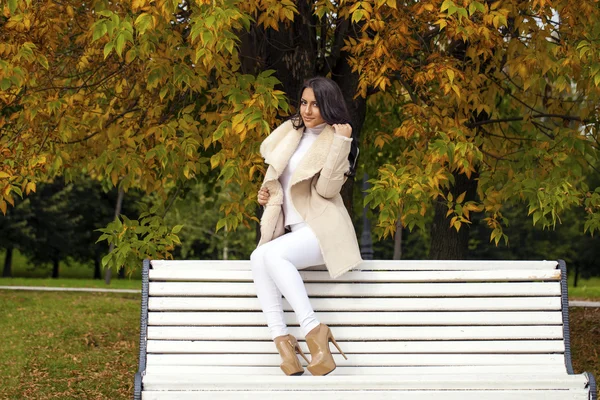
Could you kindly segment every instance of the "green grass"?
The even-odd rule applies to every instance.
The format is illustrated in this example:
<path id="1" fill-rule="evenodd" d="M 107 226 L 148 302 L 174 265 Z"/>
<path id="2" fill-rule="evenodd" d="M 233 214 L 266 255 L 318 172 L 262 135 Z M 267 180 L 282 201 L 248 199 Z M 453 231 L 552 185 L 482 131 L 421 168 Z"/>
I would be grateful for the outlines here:
<path id="1" fill-rule="evenodd" d="M 110 400 L 131 399 L 133 392 L 133 378 L 138 362 L 140 295 L 60 292 L 30 292 L 0 291 L 0 331 L 2 335 L 0 348 L 0 399 L 12 400 L 47 399 L 105 399 Z M 596 356 L 600 351 L 600 308 L 573 308 L 571 314 L 571 332 L 574 368 L 576 373 L 587 371 L 600 378 L 600 359 Z"/>
<path id="2" fill-rule="evenodd" d="M 74 287 L 81 288 L 99 288 L 122 289 L 130 289 L 141 290 L 141 280 L 127 279 L 112 279 L 110 285 L 106 285 L 103 280 L 83 279 L 62 279 L 40 278 L 0 278 L 0 286 L 32 286 L 55 287 L 61 287 L 70 288 Z"/>
<path id="3" fill-rule="evenodd" d="M 568 291 L 570 299 L 600 301 L 600 277 L 593 277 L 595 278 L 585 279 L 587 280 L 579 279 L 577 288 L 572 286 L 574 280 L 569 279 L 568 283 L 569 283 Z"/>
<path id="4" fill-rule="evenodd" d="M 133 375 L 137 367 L 139 332 L 140 295 L 57 292 L 28 292 L 0 291 L 0 331 L 2 335 L 0 348 L 0 399 L 128 399 L 132 397 Z"/>
<path id="5" fill-rule="evenodd" d="M 52 273 L 52 265 L 49 263 L 45 265 L 34 265 L 29 262 L 26 257 L 17 250 L 13 251 L 12 272 L 14 277 L 33 278 L 50 278 Z M 93 279 L 94 271 L 94 263 L 82 263 L 71 260 L 60 262 L 59 271 L 59 277 L 73 279 Z M 141 279 L 141 263 L 137 266 L 135 270 L 131 275 L 131 279 Z M 0 249 L 0 266 L 4 266 L 5 251 Z M 113 271 L 113 277 L 116 277 L 116 273 Z"/>

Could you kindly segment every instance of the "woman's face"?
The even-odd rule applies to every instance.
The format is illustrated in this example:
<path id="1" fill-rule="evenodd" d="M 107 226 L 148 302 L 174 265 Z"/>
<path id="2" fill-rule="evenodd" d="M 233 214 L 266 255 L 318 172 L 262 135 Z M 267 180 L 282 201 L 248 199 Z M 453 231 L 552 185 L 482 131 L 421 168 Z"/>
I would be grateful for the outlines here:
<path id="1" fill-rule="evenodd" d="M 302 94 L 300 108 L 300 113 L 306 127 L 312 128 L 325 122 L 321 115 L 319 107 L 312 88 L 305 88 Z"/>

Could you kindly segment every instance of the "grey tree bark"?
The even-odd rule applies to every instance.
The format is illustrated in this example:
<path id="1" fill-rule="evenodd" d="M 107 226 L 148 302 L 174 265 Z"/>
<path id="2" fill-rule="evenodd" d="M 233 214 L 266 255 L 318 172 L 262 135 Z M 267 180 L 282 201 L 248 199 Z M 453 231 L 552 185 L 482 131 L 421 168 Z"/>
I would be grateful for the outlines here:
<path id="1" fill-rule="evenodd" d="M 115 209 L 115 215 L 114 217 L 115 219 L 119 217 L 121 213 L 122 206 L 124 195 L 124 191 L 122 187 L 119 187 L 118 195 L 116 204 Z M 110 284 L 112 276 L 112 271 L 110 268 L 106 268 L 105 271 L 105 275 L 104 279 L 106 284 Z M 110 244 L 109 249 L 109 253 L 113 251 L 114 249 L 114 244 Z"/>
<path id="2" fill-rule="evenodd" d="M 396 231 L 394 239 L 394 249 L 393 258 L 394 260 L 398 260 L 402 259 L 402 237 L 403 231 L 401 222 L 400 218 L 399 218 L 396 224 Z"/>
<path id="3" fill-rule="evenodd" d="M 4 262 L 3 271 L 2 277 L 12 277 L 12 265 L 13 251 L 13 247 L 7 247 L 6 250 L 5 258 Z"/>

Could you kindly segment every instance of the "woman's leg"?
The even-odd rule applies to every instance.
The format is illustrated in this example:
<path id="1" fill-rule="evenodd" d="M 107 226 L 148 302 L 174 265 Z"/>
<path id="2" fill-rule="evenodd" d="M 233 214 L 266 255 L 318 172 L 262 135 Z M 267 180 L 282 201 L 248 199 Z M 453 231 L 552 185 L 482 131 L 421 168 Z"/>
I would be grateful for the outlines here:
<path id="1" fill-rule="evenodd" d="M 292 232 L 281 236 L 276 239 L 261 246 L 254 251 L 251 257 L 253 271 L 258 297 L 266 317 L 273 338 L 287 334 L 287 328 L 284 321 L 281 300 L 281 294 L 283 294 L 294 310 L 304 335 L 320 324 L 316 319 L 302 280 L 298 270 L 315 265 L 319 265 L 324 263 L 317 238 L 307 224 L 303 223 L 292 226 Z"/>
<path id="2" fill-rule="evenodd" d="M 282 301 L 282 295 L 271 277 L 270 277 L 264 262 L 264 254 L 276 239 L 262 245 L 254 250 L 250 257 L 254 282 L 258 299 L 266 319 L 272 338 L 273 339 L 279 336 L 287 335 L 288 331 L 285 322 Z"/>

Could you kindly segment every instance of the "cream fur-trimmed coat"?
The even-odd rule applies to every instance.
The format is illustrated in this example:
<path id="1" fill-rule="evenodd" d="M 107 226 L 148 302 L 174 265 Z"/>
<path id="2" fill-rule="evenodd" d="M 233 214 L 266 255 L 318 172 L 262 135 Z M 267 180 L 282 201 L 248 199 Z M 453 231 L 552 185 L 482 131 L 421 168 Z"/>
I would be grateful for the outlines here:
<path id="1" fill-rule="evenodd" d="M 290 194 L 293 206 L 313 231 L 318 239 L 323 259 L 331 277 L 336 278 L 359 264 L 362 260 L 353 224 L 340 195 L 341 188 L 347 178 L 344 174 L 349 170 L 348 156 L 351 142 L 335 134 L 332 126 L 326 125 L 299 163 L 290 180 Z M 283 208 L 283 188 L 278 179 L 283 172 L 296 149 L 303 134 L 303 128 L 294 129 L 290 119 L 278 127 L 261 143 L 260 152 L 268 166 L 262 186 L 268 189 L 270 195 L 260 222 L 261 236 L 258 246 L 285 234 Z"/>

